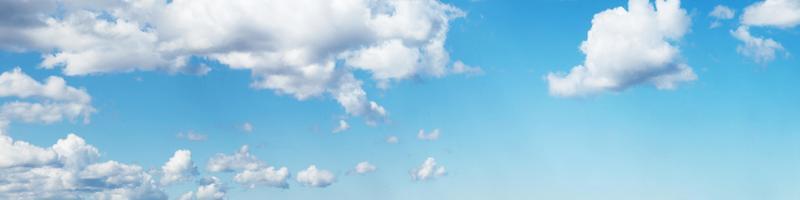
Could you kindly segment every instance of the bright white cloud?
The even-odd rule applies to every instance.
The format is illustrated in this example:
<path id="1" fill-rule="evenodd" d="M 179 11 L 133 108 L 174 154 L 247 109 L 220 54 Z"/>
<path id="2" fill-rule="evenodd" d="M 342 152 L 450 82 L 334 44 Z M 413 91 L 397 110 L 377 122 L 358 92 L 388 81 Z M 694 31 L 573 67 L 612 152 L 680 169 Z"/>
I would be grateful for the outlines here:
<path id="1" fill-rule="evenodd" d="M 331 131 L 333 132 L 331 133 L 338 133 L 344 131 L 351 129 L 350 128 L 349 124 L 344 120 L 339 120 L 339 125 Z"/>
<path id="2" fill-rule="evenodd" d="M 355 166 L 354 171 L 359 174 L 363 174 L 372 172 L 376 170 L 377 168 L 376 166 L 366 161 L 362 161 L 364 162 L 360 162 Z"/>
<path id="3" fill-rule="evenodd" d="M 422 129 L 420 129 L 417 135 L 417 138 L 420 140 L 427 140 L 431 141 L 439 139 L 440 135 L 440 130 L 438 129 L 434 129 L 431 131 L 427 133 Z"/>
<path id="4" fill-rule="evenodd" d="M 204 134 L 197 133 L 193 131 L 189 131 L 185 132 L 180 132 L 175 136 L 180 139 L 185 139 L 191 141 L 204 141 L 208 139 L 208 136 Z"/>
<path id="5" fill-rule="evenodd" d="M 336 181 L 334 174 L 329 171 L 325 170 L 320 170 L 314 165 L 310 165 L 308 168 L 297 173 L 296 181 L 301 184 L 306 186 L 315 187 L 326 187 L 330 185 Z"/>
<path id="6" fill-rule="evenodd" d="M 162 166 L 162 176 L 160 180 L 162 185 L 167 185 L 175 182 L 188 180 L 199 173 L 191 158 L 191 151 L 182 149 L 176 151 L 172 157 Z"/>
<path id="7" fill-rule="evenodd" d="M 768 26 L 782 28 L 790 28 L 800 24 L 800 0 L 765 0 L 753 4 L 745 8 L 741 19 L 741 23 L 748 26 Z"/>
<path id="8" fill-rule="evenodd" d="M 243 145 L 237 152 L 232 155 L 228 155 L 219 153 L 210 158 L 207 164 L 207 170 L 211 172 L 227 172 L 238 171 L 248 169 L 256 169 L 265 164 L 254 156 L 249 153 L 249 145 Z"/>
<path id="9" fill-rule="evenodd" d="M 465 15 L 462 10 L 436 0 L 405 1 L 387 0 L 336 0 L 323 3 L 313 0 L 274 1 L 220 0 L 195 1 L 191 0 L 159 1 L 114 1 L 92 4 L 76 1 L 43 0 L 35 3 L 5 3 L 13 12 L 7 15 L 20 21 L 13 25 L 0 27 L 7 36 L 0 36 L 0 41 L 12 41 L 0 47 L 17 50 L 35 50 L 45 54 L 42 66 L 46 68 L 61 68 L 66 75 L 78 75 L 151 70 L 204 74 L 211 70 L 204 65 L 193 66 L 188 63 L 189 58 L 197 57 L 219 62 L 231 68 L 250 70 L 254 80 L 251 86 L 260 89 L 270 89 L 302 100 L 318 96 L 329 95 L 338 101 L 350 115 L 365 117 L 369 123 L 381 122 L 386 116 L 386 111 L 376 102 L 368 100 L 361 81 L 353 77 L 353 71 L 366 71 L 384 89 L 392 82 L 415 77 L 438 77 L 448 73 L 449 54 L 444 47 L 450 21 Z"/>
<path id="10" fill-rule="evenodd" d="M 745 56 L 749 57 L 753 59 L 758 63 L 766 63 L 775 59 L 776 53 L 780 52 L 785 51 L 781 44 L 771 39 L 767 38 L 763 38 L 751 35 L 747 26 L 741 26 L 734 31 L 731 31 L 731 33 L 736 39 L 740 40 L 744 44 L 737 46 L 737 52 Z"/>
<path id="11" fill-rule="evenodd" d="M 437 164 L 434 158 L 428 157 L 419 167 L 411 171 L 411 176 L 413 180 L 422 181 L 429 180 L 440 177 L 445 176 L 446 172 L 445 167 Z"/>
<path id="12" fill-rule="evenodd" d="M 150 175 L 139 166 L 120 163 L 115 161 L 96 162 L 100 154 L 96 148 L 87 144 L 82 138 L 70 133 L 66 138 L 58 140 L 56 144 L 48 148 L 38 147 L 23 141 L 15 141 L 7 135 L 0 135 L 0 199 L 84 199 L 88 198 L 99 199 L 166 199 L 167 197 Z"/>
<path id="13" fill-rule="evenodd" d="M 7 125 L 13 121 L 19 121 L 31 123 L 52 123 L 67 119 L 73 120 L 82 117 L 84 122 L 88 123 L 90 115 L 96 111 L 91 105 L 91 98 L 85 89 L 77 88 L 67 85 L 66 81 L 60 77 L 54 76 L 50 76 L 43 82 L 37 81 L 26 74 L 18 67 L 0 74 L 0 97 L 16 99 L 15 101 L 4 103 L 0 108 L 0 127 Z M 4 131 L 0 129 L 0 134 Z"/>
<path id="14" fill-rule="evenodd" d="M 287 181 L 290 175 L 286 167 L 282 167 L 278 169 L 274 167 L 264 167 L 256 169 L 250 170 L 245 170 L 239 173 L 234 176 L 234 181 L 238 183 L 243 185 L 248 188 L 254 188 L 258 185 L 262 185 L 271 187 L 284 188 L 288 188 L 289 186 Z"/>
<path id="15" fill-rule="evenodd" d="M 399 138 L 396 136 L 390 136 L 386 138 L 386 142 L 390 144 L 395 144 L 399 143 Z"/>
<path id="16" fill-rule="evenodd" d="M 209 178 L 206 178 L 204 182 L 200 185 L 195 193 L 197 200 L 220 200 L 224 199 L 227 192 L 227 188 L 222 182 L 219 178 L 213 176 Z"/>
<path id="17" fill-rule="evenodd" d="M 690 25 L 690 20 L 685 10 L 681 8 L 679 0 L 655 0 L 655 7 L 646 0 L 629 0 L 628 9 L 619 7 L 603 11 L 595 15 L 592 21 L 592 26 L 588 33 L 588 38 L 581 44 L 580 49 L 586 56 L 584 63 L 575 67 L 568 73 L 549 73 L 546 77 L 551 95 L 569 97 L 590 95 L 608 91 L 621 91 L 633 86 L 641 84 L 651 84 L 660 89 L 671 89 L 676 88 L 678 83 L 695 80 L 696 76 L 690 67 L 682 61 L 678 47 L 674 46 L 671 42 L 681 39 Z"/>

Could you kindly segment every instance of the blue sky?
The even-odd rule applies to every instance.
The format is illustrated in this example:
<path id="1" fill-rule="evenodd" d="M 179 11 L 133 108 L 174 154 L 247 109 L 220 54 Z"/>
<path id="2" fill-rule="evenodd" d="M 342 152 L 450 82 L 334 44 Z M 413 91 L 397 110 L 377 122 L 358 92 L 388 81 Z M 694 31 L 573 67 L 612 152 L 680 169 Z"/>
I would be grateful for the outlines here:
<path id="1" fill-rule="evenodd" d="M 133 64 L 131 69 L 71 75 L 64 72 L 77 61 L 50 68 L 43 67 L 43 55 L 77 50 L 57 46 L 55 52 L 30 44 L 21 51 L 8 42 L 0 55 L 0 68 L 5 72 L 17 67 L 35 80 L 43 81 L 49 76 L 62 76 L 70 87 L 83 88 L 91 97 L 91 104 L 96 110 L 87 124 L 78 118 L 49 123 L 12 121 L 5 132 L 16 141 L 25 141 L 46 148 L 73 132 L 100 151 L 98 162 L 112 160 L 141 167 L 157 178 L 163 166 L 177 149 L 189 150 L 197 173 L 174 184 L 159 186 L 172 200 L 203 185 L 204 177 L 219 177 L 227 199 L 559 199 L 800 199 L 800 94 L 797 89 L 800 20 L 772 24 L 747 23 L 741 17 L 746 7 L 756 5 L 761 1 L 685 1 L 680 6 L 691 21 L 685 34 L 669 43 L 681 51 L 675 60 L 690 66 L 697 78 L 670 89 L 658 89 L 645 81 L 576 97 L 553 95 L 547 77 L 550 72 L 568 72 L 586 59 L 579 47 L 586 38 L 595 14 L 620 6 L 627 8 L 627 1 L 442 1 L 466 14 L 449 20 L 444 51 L 450 54 L 448 63 L 459 61 L 480 69 L 482 73 L 419 74 L 393 79 L 388 88 L 380 88 L 375 69 L 352 70 L 370 101 L 378 102 L 389 113 L 373 125 L 370 114 L 351 112 L 328 93 L 302 100 L 279 89 L 252 87 L 258 76 L 257 68 L 243 70 L 194 52 L 187 66 L 209 67 L 211 71 L 201 75 L 160 69 L 144 70 Z M 249 189 L 233 179 L 238 172 L 212 172 L 206 167 L 215 154 L 234 154 L 243 145 L 249 145 L 249 153 L 271 166 L 289 168 L 288 189 L 261 185 Z M 743 43 L 731 34 L 741 26 L 748 26 L 752 36 L 770 38 L 783 46 L 774 57 L 763 63 L 736 50 Z M 326 186 L 318 187 L 297 182 L 298 173 L 313 164 L 335 175 L 335 181 Z M 410 174 L 430 156 L 447 169 L 447 174 L 417 181 Z M 736 11 L 733 19 L 718 19 L 708 15 L 719 4 Z M 376 166 L 377 170 L 363 174 L 353 173 L 354 166 L 364 160 Z M 419 140 L 417 134 L 421 129 L 426 132 L 438 129 L 442 135 L 434 140 Z M 195 142 L 178 136 L 190 132 L 206 138 Z M 344 119 L 350 127 L 339 133 L 330 132 Z M 29 99 L 5 95 L 3 103 Z M 244 122 L 253 125 L 251 133 L 241 129 Z M 400 141 L 392 145 L 385 140 L 395 135 Z M 84 198 L 103 198 L 89 194 L 77 194 Z M 800 6 L 800 2 L 787 0 L 785 4 Z M 337 60 L 337 69 L 348 61 Z M 715 20 L 722 24 L 711 29 Z M 0 171 L 11 177 L 12 171 Z"/>

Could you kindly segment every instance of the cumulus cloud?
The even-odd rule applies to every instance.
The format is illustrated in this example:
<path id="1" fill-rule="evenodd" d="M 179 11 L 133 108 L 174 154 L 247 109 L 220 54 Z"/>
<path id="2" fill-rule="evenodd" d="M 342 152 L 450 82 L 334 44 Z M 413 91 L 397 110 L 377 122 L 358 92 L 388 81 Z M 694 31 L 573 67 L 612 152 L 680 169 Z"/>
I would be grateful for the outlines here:
<path id="1" fill-rule="evenodd" d="M 441 177 L 446 175 L 445 167 L 437 164 L 434 158 L 428 157 L 419 167 L 411 171 L 411 176 L 413 180 L 421 181 L 430 180 L 436 178 Z"/>
<path id="2" fill-rule="evenodd" d="M 207 164 L 207 170 L 214 172 L 237 172 L 234 176 L 234 181 L 249 188 L 253 188 L 258 185 L 282 188 L 288 188 L 288 184 L 287 181 L 290 175 L 286 167 L 277 168 L 272 166 L 269 166 L 255 156 L 249 153 L 249 148 L 247 145 L 243 145 L 238 151 L 232 155 L 221 154 L 217 154 L 210 159 Z"/>
<path id="3" fill-rule="evenodd" d="M 775 59 L 776 53 L 785 51 L 781 44 L 769 38 L 763 38 L 751 35 L 747 26 L 741 26 L 734 31 L 731 31 L 731 33 L 736 39 L 740 40 L 744 44 L 737 46 L 737 52 L 747 57 L 753 58 L 755 62 L 764 64 Z"/>
<path id="4" fill-rule="evenodd" d="M 162 176 L 160 180 L 162 185 L 167 185 L 175 182 L 188 180 L 193 177 L 199 173 L 191 158 L 191 151 L 182 149 L 175 152 L 173 156 L 162 166 Z"/>
<path id="5" fill-rule="evenodd" d="M 225 199 L 227 192 L 227 187 L 219 178 L 211 176 L 213 177 L 205 178 L 199 182 L 201 184 L 196 191 L 191 191 L 184 194 L 179 198 L 184 198 L 191 199 L 192 195 L 194 195 L 195 199 L 200 200 L 220 200 Z"/>
<path id="6" fill-rule="evenodd" d="M 297 173 L 297 179 L 296 177 L 297 182 L 303 185 L 313 187 L 326 187 L 330 185 L 336 181 L 334 174 L 329 171 L 325 170 L 320 170 L 314 165 L 310 165 L 308 168 Z"/>
<path id="7" fill-rule="evenodd" d="M 741 20 L 741 24 L 748 26 L 766 26 L 782 28 L 790 28 L 800 24 L 800 0 L 766 0 L 764 1 L 757 2 L 745 8 Z"/>
<path id="8" fill-rule="evenodd" d="M 77 88 L 67 85 L 66 81 L 61 77 L 53 76 L 48 77 L 44 82 L 39 82 L 26 74 L 18 67 L 0 74 L 0 97 L 14 99 L 14 101 L 4 103 L 0 108 L 0 128 L 7 125 L 13 121 L 18 121 L 30 123 L 52 123 L 67 119 L 73 120 L 82 117 L 84 123 L 88 123 L 90 115 L 95 112 L 95 108 L 91 106 L 91 96 L 82 88 Z M 0 129 L 0 133 L 4 131 Z"/>
<path id="9" fill-rule="evenodd" d="M 100 154 L 96 148 L 88 144 L 81 138 L 74 134 L 70 134 L 50 147 L 38 147 L 24 141 L 17 141 L 6 135 L 0 135 L 0 199 L 84 199 L 88 198 L 99 199 L 166 199 L 167 197 L 150 174 L 143 170 L 141 166 L 120 163 L 112 160 L 103 162 L 97 162 Z"/>
<path id="10" fill-rule="evenodd" d="M 355 71 L 368 72 L 381 88 L 387 88 L 390 83 L 414 77 L 438 77 L 447 74 L 450 61 L 449 54 L 444 47 L 450 22 L 465 15 L 464 11 L 436 0 L 405 1 L 387 0 L 338 0 L 322 3 L 312 0 L 276 1 L 219 0 L 199 1 L 184 0 L 166 1 L 111 1 L 92 4 L 76 1 L 41 0 L 34 3 L 6 3 L 11 13 L 3 16 L 16 23 L 0 26 L 8 36 L 0 37 L 0 41 L 19 41 L 0 46 L 0 48 L 38 51 L 44 54 L 43 68 L 61 68 L 66 75 L 79 75 L 151 70 L 207 74 L 211 69 L 204 65 L 192 66 L 187 60 L 197 57 L 215 61 L 233 69 L 250 70 L 253 79 L 252 88 L 268 89 L 300 99 L 329 95 L 338 101 L 350 115 L 365 117 L 371 123 L 381 122 L 386 116 L 386 111 L 376 102 L 368 100 L 361 81 L 352 76 Z"/>
<path id="11" fill-rule="evenodd" d="M 350 127 L 346 120 L 339 120 L 339 125 L 331 131 L 333 132 L 331 133 L 337 133 L 348 130 Z"/>
<path id="12" fill-rule="evenodd" d="M 417 135 L 417 138 L 420 140 L 426 140 L 430 141 L 437 140 L 440 136 L 440 130 L 438 129 L 434 129 L 431 131 L 427 133 L 422 129 L 420 129 Z"/>
<path id="13" fill-rule="evenodd" d="M 189 131 L 185 132 L 179 132 L 176 136 L 177 138 L 192 141 L 204 141 L 208 139 L 207 135 L 194 132 L 195 131 Z"/>
<path id="14" fill-rule="evenodd" d="M 675 89 L 679 83 L 695 80 L 696 76 L 690 67 L 682 61 L 679 49 L 671 42 L 680 40 L 687 31 L 690 25 L 690 19 L 685 10 L 681 8 L 679 0 L 655 0 L 655 7 L 647 0 L 629 0 L 627 9 L 619 7 L 603 11 L 595 15 L 586 40 L 582 42 L 580 49 L 586 56 L 584 63 L 575 67 L 568 73 L 549 73 L 546 77 L 551 95 L 569 97 L 592 95 L 606 91 L 621 91 L 633 86 L 643 84 L 650 84 L 659 89 Z"/>
<path id="15" fill-rule="evenodd" d="M 362 161 L 364 162 L 360 162 L 355 166 L 354 171 L 359 174 L 363 174 L 372 172 L 376 170 L 377 168 L 376 166 L 366 161 Z"/>
<path id="16" fill-rule="evenodd" d="M 243 185 L 249 188 L 255 188 L 256 185 L 263 185 L 271 187 L 284 188 L 288 188 L 289 186 L 287 181 L 290 175 L 286 167 L 282 167 L 278 169 L 271 167 L 260 168 L 249 170 L 245 170 L 239 173 L 234 176 L 234 181 Z"/>

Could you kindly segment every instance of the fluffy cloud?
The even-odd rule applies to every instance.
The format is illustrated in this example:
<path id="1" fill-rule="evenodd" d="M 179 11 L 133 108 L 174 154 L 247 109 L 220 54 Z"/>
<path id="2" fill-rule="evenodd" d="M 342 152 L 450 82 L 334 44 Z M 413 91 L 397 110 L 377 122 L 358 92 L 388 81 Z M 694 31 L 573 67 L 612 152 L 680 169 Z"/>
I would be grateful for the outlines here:
<path id="1" fill-rule="evenodd" d="M 0 108 L 0 128 L 8 124 L 13 121 L 19 121 L 31 123 L 52 123 L 66 119 L 74 120 L 82 116 L 85 123 L 88 123 L 90 115 L 96 111 L 91 105 L 91 98 L 85 90 L 69 86 L 63 78 L 54 76 L 50 76 L 43 82 L 37 81 L 26 74 L 18 67 L 0 74 L 0 97 L 16 99 L 16 101 L 4 103 Z M 34 100 L 32 102 L 22 100 Z M 0 134 L 4 131 L 0 129 Z"/>
<path id="2" fill-rule="evenodd" d="M 742 25 L 753 26 L 768 26 L 782 28 L 790 28 L 800 24 L 800 0 L 767 0 L 755 3 L 745 8 L 741 19 Z"/>
<path id="3" fill-rule="evenodd" d="M 744 44 L 737 46 L 737 52 L 745 56 L 749 57 L 753 59 L 758 63 L 766 63 L 775 59 L 776 53 L 784 51 L 783 46 L 779 43 L 771 39 L 767 38 L 763 38 L 751 35 L 747 26 L 741 26 L 734 31 L 731 31 L 731 33 L 736 39 L 740 40 Z"/>
<path id="4" fill-rule="evenodd" d="M 160 180 L 162 185 L 170 184 L 175 182 L 187 180 L 198 174 L 198 171 L 191 158 L 191 152 L 188 150 L 177 150 L 174 154 L 162 167 L 162 176 Z"/>
<path id="5" fill-rule="evenodd" d="M 287 181 L 290 175 L 286 167 L 282 167 L 276 170 L 275 167 L 266 167 L 250 170 L 245 170 L 239 173 L 234 176 L 234 181 L 243 185 L 249 188 L 255 188 L 256 185 L 263 185 L 272 187 L 283 188 L 288 188 L 289 186 Z"/>
<path id="6" fill-rule="evenodd" d="M 417 138 L 420 140 L 427 140 L 431 141 L 436 140 L 440 137 L 440 130 L 438 129 L 434 129 L 430 132 L 426 133 L 423 129 L 420 129 L 417 135 Z"/>
<path id="7" fill-rule="evenodd" d="M 296 181 L 301 184 L 312 187 L 326 187 L 330 185 L 336 181 L 334 174 L 329 171 L 325 170 L 320 170 L 314 165 L 310 165 L 308 168 L 297 173 Z"/>
<path id="8" fill-rule="evenodd" d="M 421 165 L 421 166 L 411 171 L 411 176 L 413 180 L 422 181 L 429 180 L 446 175 L 445 167 L 437 164 L 434 158 L 428 157 Z"/>
<path id="9" fill-rule="evenodd" d="M 322 3 L 312 0 L 277 1 L 215 0 L 194 1 L 190 0 L 160 1 L 108 1 L 92 4 L 76 1 L 45 0 L 35 3 L 6 3 L 11 14 L 0 16 L 16 22 L 11 25 L 0 25 L 0 30 L 8 30 L 8 36 L 0 37 L 0 41 L 20 41 L 1 46 L 7 49 L 35 50 L 45 54 L 42 66 L 46 68 L 61 68 L 66 75 L 75 75 L 152 70 L 206 74 L 210 69 L 204 65 L 192 66 L 187 61 L 193 57 L 209 59 L 235 69 L 249 70 L 254 80 L 251 87 L 261 89 L 269 89 L 301 99 L 329 95 L 338 101 L 349 114 L 366 118 L 371 123 L 381 122 L 386 116 L 386 111 L 374 101 L 368 100 L 361 81 L 353 77 L 353 72 L 358 70 L 368 72 L 381 88 L 386 88 L 392 82 L 420 76 L 439 77 L 448 73 L 449 55 L 444 46 L 450 21 L 465 16 L 464 12 L 450 5 L 434 0 L 407 1 L 391 0 L 338 0 Z"/>
<path id="10" fill-rule="evenodd" d="M 350 127 L 346 120 L 339 120 L 339 124 L 338 127 L 334 128 L 332 131 L 332 133 L 337 133 L 348 130 Z"/>
<path id="11" fill-rule="evenodd" d="M 249 153 L 249 148 L 247 145 L 243 145 L 238 152 L 232 155 L 218 154 L 212 157 L 207 164 L 207 169 L 212 172 L 237 172 L 234 176 L 234 181 L 249 188 L 253 188 L 258 185 L 282 188 L 288 188 L 288 184 L 287 181 L 290 175 L 286 167 L 276 168 L 272 166 L 269 166 L 255 156 Z"/>
<path id="12" fill-rule="evenodd" d="M 695 80 L 696 76 L 690 67 L 682 61 L 679 49 L 675 46 L 671 42 L 682 38 L 690 25 L 690 20 L 685 10 L 681 8 L 679 0 L 655 0 L 655 7 L 646 0 L 629 0 L 628 9 L 618 7 L 601 12 L 595 15 L 592 21 L 592 26 L 588 33 L 588 38 L 581 44 L 580 49 L 586 56 L 584 63 L 573 68 L 568 74 L 562 73 L 549 73 L 546 77 L 551 95 L 569 97 L 590 95 L 606 91 L 621 91 L 633 86 L 641 84 L 651 84 L 660 89 L 671 89 L 676 88 L 678 83 Z"/>
<path id="13" fill-rule="evenodd" d="M 224 199 L 227 192 L 227 188 L 218 177 L 211 177 L 205 179 L 201 181 L 201 185 L 198 188 L 196 192 L 194 192 L 195 196 L 197 200 L 220 200 Z M 180 197 L 187 196 L 185 194 Z"/>
<path id="14" fill-rule="evenodd" d="M 0 135 L 0 198 L 9 199 L 83 199 L 87 198 L 102 199 L 167 199 L 166 195 L 158 186 L 150 174 L 143 170 L 141 166 L 125 164 L 114 161 L 96 162 L 100 154 L 96 148 L 87 144 L 82 138 L 70 133 L 66 138 L 58 140 L 57 143 L 48 148 L 38 147 L 23 141 L 14 141 L 10 136 Z"/>
<path id="15" fill-rule="evenodd" d="M 354 171 L 359 174 L 363 174 L 375 171 L 377 168 L 376 166 L 366 161 L 364 161 L 359 163 L 355 166 Z"/>

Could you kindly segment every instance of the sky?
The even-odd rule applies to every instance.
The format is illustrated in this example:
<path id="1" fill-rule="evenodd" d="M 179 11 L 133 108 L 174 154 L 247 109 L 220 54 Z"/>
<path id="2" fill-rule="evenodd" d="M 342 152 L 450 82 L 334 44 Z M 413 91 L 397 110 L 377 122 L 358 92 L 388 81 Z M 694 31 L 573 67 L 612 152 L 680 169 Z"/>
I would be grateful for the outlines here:
<path id="1" fill-rule="evenodd" d="M 657 0 L 572 1 L 562 0 L 510 1 L 491 0 L 439 1 L 345 0 L 245 1 L 219 0 L 127 1 L 32 0 L 0 2 L 0 76 L 0 199 L 529 199 L 618 200 L 729 199 L 800 199 L 800 94 L 796 88 L 800 71 L 800 0 L 701 1 Z"/>

